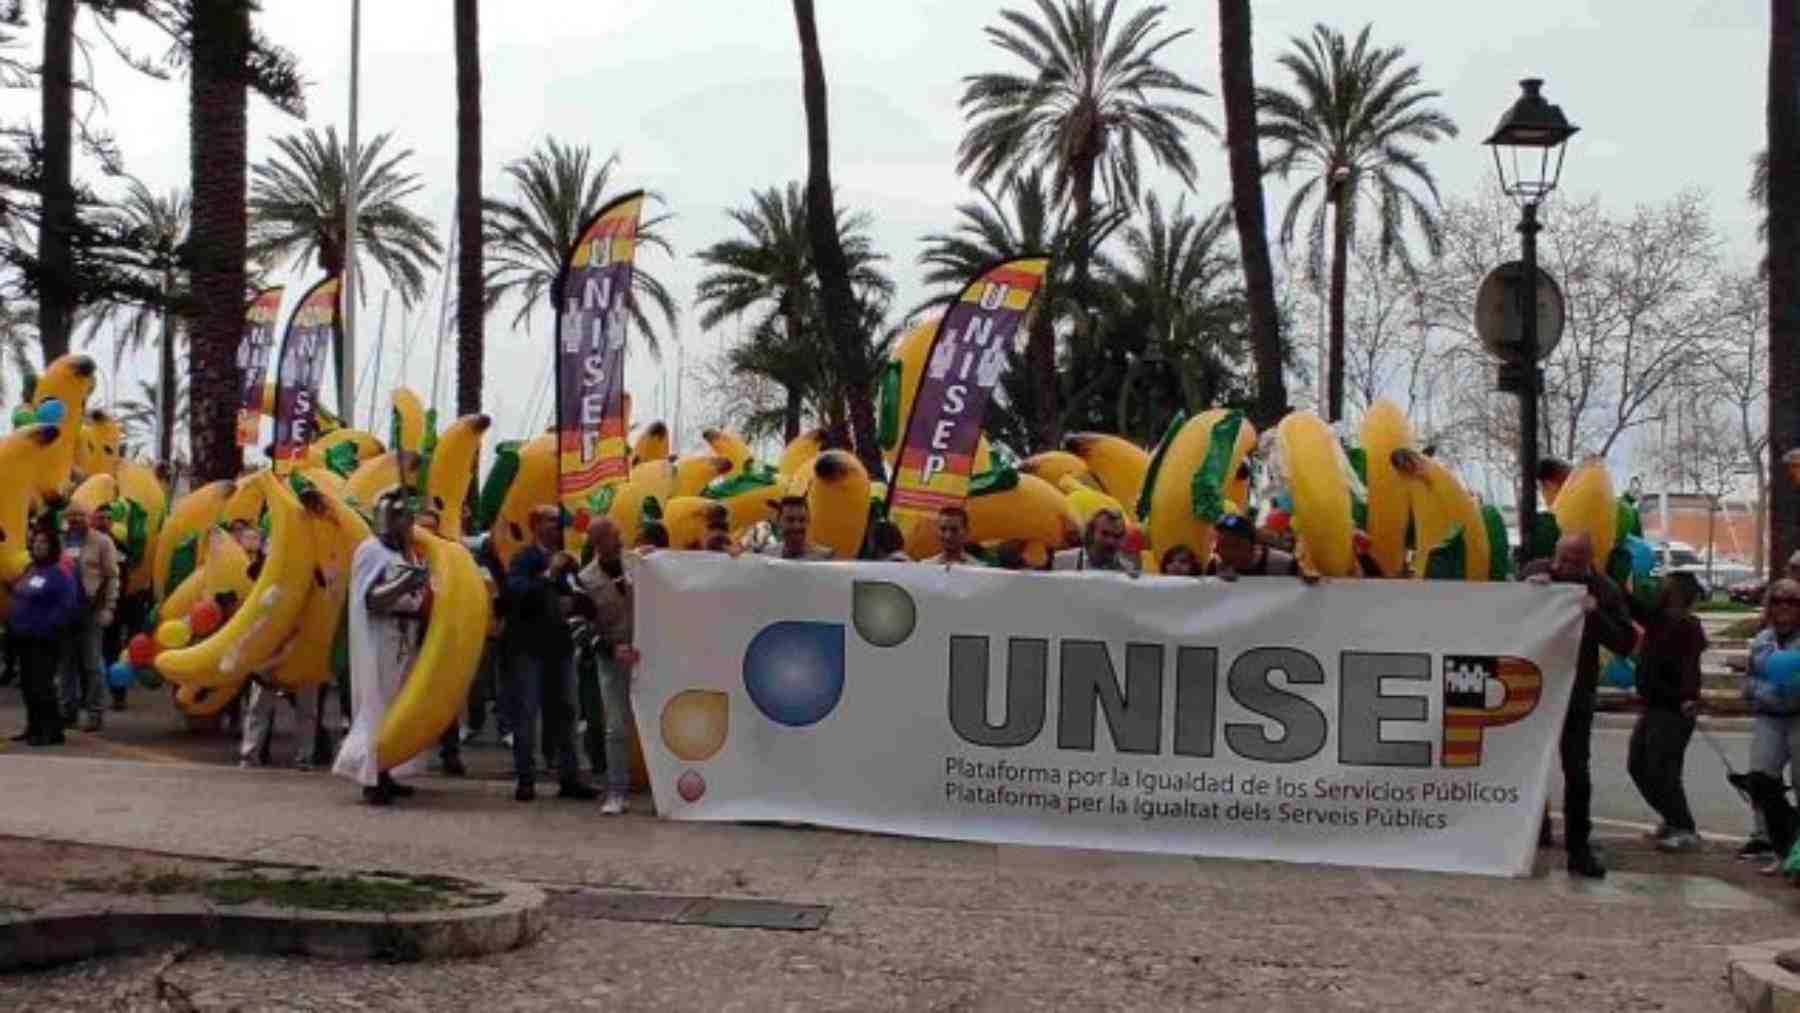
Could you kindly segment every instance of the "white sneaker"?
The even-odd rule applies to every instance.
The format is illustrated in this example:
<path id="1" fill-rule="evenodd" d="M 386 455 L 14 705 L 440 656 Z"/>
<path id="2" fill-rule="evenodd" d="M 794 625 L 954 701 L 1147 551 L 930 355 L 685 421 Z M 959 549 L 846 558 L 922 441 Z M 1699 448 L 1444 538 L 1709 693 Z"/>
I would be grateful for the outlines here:
<path id="1" fill-rule="evenodd" d="M 513 746 L 514 742 L 514 736 L 510 733 L 500 736 L 500 744 L 502 748 L 510 750 Z"/>
<path id="2" fill-rule="evenodd" d="M 1657 841 L 1656 846 L 1658 850 L 1670 853 L 1682 853 L 1696 851 L 1701 847 L 1702 841 L 1696 833 L 1689 831 L 1673 831 L 1667 836 Z"/>
<path id="3" fill-rule="evenodd" d="M 241 769 L 254 769 L 257 765 L 255 761 L 251 759 L 240 759 L 237 766 Z"/>
<path id="4" fill-rule="evenodd" d="M 1758 870 L 1761 875 L 1772 876 L 1780 874 L 1783 864 L 1783 859 L 1778 857 L 1770 860 L 1762 866 Z"/>
<path id="5" fill-rule="evenodd" d="M 626 814 L 628 808 L 628 803 L 624 795 L 610 792 L 606 795 L 601 808 L 602 815 L 610 816 Z"/>

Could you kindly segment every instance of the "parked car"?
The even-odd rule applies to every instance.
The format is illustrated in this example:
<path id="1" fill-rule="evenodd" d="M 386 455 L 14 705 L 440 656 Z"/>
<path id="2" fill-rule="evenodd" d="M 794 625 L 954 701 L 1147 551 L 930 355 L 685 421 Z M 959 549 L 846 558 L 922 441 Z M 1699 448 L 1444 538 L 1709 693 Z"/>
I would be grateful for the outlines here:
<path id="1" fill-rule="evenodd" d="M 1760 577 L 1754 577 L 1729 586 L 1728 595 L 1731 601 L 1741 604 L 1756 606 L 1763 604 L 1767 586 L 1767 581 Z"/>

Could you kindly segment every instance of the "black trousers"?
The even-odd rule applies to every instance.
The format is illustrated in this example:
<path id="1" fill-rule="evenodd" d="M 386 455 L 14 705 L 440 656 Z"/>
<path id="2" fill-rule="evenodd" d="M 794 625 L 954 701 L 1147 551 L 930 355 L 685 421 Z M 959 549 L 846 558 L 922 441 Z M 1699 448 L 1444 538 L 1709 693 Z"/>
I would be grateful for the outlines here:
<path id="1" fill-rule="evenodd" d="M 1671 830 L 1692 832 L 1696 827 L 1682 782 L 1685 753 L 1696 725 L 1695 719 L 1667 709 L 1651 707 L 1638 717 L 1629 742 L 1628 770 L 1641 795 Z"/>
<path id="2" fill-rule="evenodd" d="M 1566 851 L 1572 854 L 1588 850 L 1592 830 L 1591 813 L 1592 784 L 1590 775 L 1591 737 L 1595 712 L 1596 690 L 1592 683 L 1579 679 L 1572 693 L 1560 740 L 1560 759 L 1565 786 L 1564 813 Z"/>
<path id="3" fill-rule="evenodd" d="M 21 669 L 21 688 L 27 714 L 27 735 L 34 737 L 61 738 L 63 729 L 56 679 L 64 654 L 63 644 L 54 640 L 15 638 L 18 642 L 18 656 Z"/>

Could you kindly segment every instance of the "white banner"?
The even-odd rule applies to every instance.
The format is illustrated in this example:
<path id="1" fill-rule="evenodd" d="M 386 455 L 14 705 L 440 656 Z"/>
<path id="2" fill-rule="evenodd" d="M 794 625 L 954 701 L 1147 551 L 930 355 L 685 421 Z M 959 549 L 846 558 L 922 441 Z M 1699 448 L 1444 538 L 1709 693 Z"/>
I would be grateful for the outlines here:
<path id="1" fill-rule="evenodd" d="M 637 643 L 644 657 L 633 691 L 638 725 L 659 813 L 675 819 L 795 822 L 939 838 L 1510 875 L 1529 874 L 1550 765 L 1569 695 L 1582 618 L 1579 588 L 1385 581 L 1306 586 L 1294 579 L 1249 579 L 1231 583 L 1093 573 L 1025 574 L 913 564 L 806 564 L 698 553 L 656 553 L 637 570 Z"/>

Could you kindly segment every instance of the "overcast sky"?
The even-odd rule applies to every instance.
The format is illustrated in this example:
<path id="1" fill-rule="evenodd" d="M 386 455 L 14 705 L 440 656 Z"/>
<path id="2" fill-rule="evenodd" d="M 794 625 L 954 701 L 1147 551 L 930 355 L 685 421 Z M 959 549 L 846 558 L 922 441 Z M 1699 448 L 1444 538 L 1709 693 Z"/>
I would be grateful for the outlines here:
<path id="1" fill-rule="evenodd" d="M 1753 212 L 1743 197 L 1751 155 L 1762 147 L 1768 4 L 1758 0 L 1520 0 L 1490 6 L 1427 0 L 1362 0 L 1358 4 L 1262 0 L 1254 4 L 1257 80 L 1282 84 L 1273 57 L 1322 16 L 1348 32 L 1372 21 L 1379 43 L 1404 45 L 1464 134 L 1425 153 L 1447 197 L 1474 193 L 1493 172 L 1480 143 L 1527 75 L 1546 78 L 1545 92 L 1579 127 L 1563 177 L 1566 190 L 1601 193 L 1614 208 L 1663 199 L 1684 186 L 1704 187 L 1736 261 L 1754 260 Z M 620 187 L 645 186 L 666 197 L 676 255 L 640 258 L 687 305 L 699 273 L 692 253 L 730 233 L 724 209 L 743 203 L 751 190 L 803 178 L 806 170 L 798 52 L 790 4 L 782 0 L 602 0 L 580 3 L 483 3 L 484 190 L 505 193 L 500 170 L 550 136 L 621 155 Z M 954 207 L 970 193 L 954 172 L 962 75 L 1019 66 L 980 32 L 1007 5 L 980 0 L 817 0 L 830 95 L 834 175 L 841 204 L 872 213 L 876 238 L 901 285 L 898 308 L 923 298 L 914 263 L 922 234 L 954 225 Z M 446 224 L 454 206 L 455 108 L 452 27 L 448 0 L 370 0 L 364 4 L 360 127 L 365 137 L 388 129 L 415 152 L 411 167 L 425 181 L 415 208 Z M 102 47 L 95 49 L 105 126 L 117 136 L 131 172 L 156 189 L 188 185 L 187 84 L 146 80 L 118 64 Z M 265 0 L 258 29 L 297 54 L 307 80 L 308 124 L 347 128 L 350 0 Z M 525 431 L 524 411 L 545 376 L 550 318 L 540 313 L 530 334 L 512 332 L 507 311 L 493 314 L 487 350 L 489 407 L 507 438 Z M 1166 24 L 1193 32 L 1164 53 L 1165 63 L 1213 92 L 1197 108 L 1220 123 L 1215 5 L 1190 1 L 1174 5 Z M 1196 133 L 1191 139 L 1200 173 L 1190 205 L 1207 206 L 1228 198 L 1227 163 L 1218 140 Z M 672 346 L 663 366 L 634 355 L 630 373 L 641 419 L 657 413 L 658 375 L 674 375 Z M 253 101 L 251 159 L 268 157 L 272 138 L 303 124 Z M 410 357 L 408 381 L 429 397 L 433 310 Z M 701 334 L 690 312 L 679 333 L 689 357 L 713 353 L 732 332 Z M 390 311 L 383 387 L 398 370 L 401 317 Z M 358 326 L 361 355 L 373 349 L 379 286 Z M 10 118 L 35 114 L 35 94 L 0 102 Z M 317 271 L 307 265 L 289 279 L 289 306 Z M 1180 183 L 1158 176 L 1156 187 L 1172 202 Z M 454 383 L 447 366 L 442 400 L 449 411 Z M 148 33 L 126 32 L 149 49 L 159 46 Z"/>

